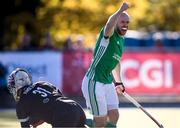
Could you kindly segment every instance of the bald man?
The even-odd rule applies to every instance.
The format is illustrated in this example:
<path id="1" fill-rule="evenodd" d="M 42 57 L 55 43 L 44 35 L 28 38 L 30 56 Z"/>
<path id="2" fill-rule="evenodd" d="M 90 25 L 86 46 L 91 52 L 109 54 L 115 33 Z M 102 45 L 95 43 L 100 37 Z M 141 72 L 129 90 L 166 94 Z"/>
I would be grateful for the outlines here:
<path id="1" fill-rule="evenodd" d="M 129 16 L 126 11 L 129 7 L 127 3 L 123 3 L 118 11 L 117 11 L 112 15 L 109 18 L 106 24 L 102 29 L 99 35 L 94 51 L 92 62 L 86 74 L 83 79 L 82 86 L 82 90 L 84 98 L 85 96 L 87 106 L 91 111 L 93 115 L 93 119 L 96 127 L 116 127 L 117 122 L 119 117 L 118 108 L 119 101 L 118 98 L 118 94 L 120 94 L 124 92 L 125 88 L 121 79 L 120 74 L 120 61 L 123 51 L 124 40 L 124 36 L 126 33 L 128 28 L 129 20 Z M 113 84 L 113 77 L 115 82 Z"/>

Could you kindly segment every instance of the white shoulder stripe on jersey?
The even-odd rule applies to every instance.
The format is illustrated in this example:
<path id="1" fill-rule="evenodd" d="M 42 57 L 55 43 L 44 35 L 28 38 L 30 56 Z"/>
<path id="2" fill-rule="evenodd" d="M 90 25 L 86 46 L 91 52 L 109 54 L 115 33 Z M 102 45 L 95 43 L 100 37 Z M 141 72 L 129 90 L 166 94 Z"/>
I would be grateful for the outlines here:
<path id="1" fill-rule="evenodd" d="M 109 39 L 102 38 L 100 44 L 100 45 L 98 49 L 94 58 L 95 58 L 91 67 L 90 72 L 89 70 L 89 75 L 87 75 L 91 78 L 95 77 L 94 76 L 95 70 L 94 70 L 96 66 L 97 65 L 104 54 L 109 43 Z"/>
<path id="2" fill-rule="evenodd" d="M 29 119 L 29 117 L 25 117 L 27 118 L 19 119 L 20 122 L 27 122 Z"/>
<path id="3" fill-rule="evenodd" d="M 94 70 L 97 64 L 101 58 L 101 56 L 102 56 L 105 49 L 105 47 L 101 46 L 100 46 L 97 53 L 92 66 L 90 72 L 89 70 L 89 75 L 91 79 L 94 73 L 96 71 Z"/>
<path id="4" fill-rule="evenodd" d="M 93 63 L 91 66 L 89 71 L 88 72 L 88 76 L 89 78 L 93 78 L 95 74 L 95 68 L 96 66 L 99 62 L 106 50 L 106 48 L 107 48 L 109 43 L 109 39 L 102 38 L 100 42 L 100 45 L 98 49 L 94 58 Z"/>

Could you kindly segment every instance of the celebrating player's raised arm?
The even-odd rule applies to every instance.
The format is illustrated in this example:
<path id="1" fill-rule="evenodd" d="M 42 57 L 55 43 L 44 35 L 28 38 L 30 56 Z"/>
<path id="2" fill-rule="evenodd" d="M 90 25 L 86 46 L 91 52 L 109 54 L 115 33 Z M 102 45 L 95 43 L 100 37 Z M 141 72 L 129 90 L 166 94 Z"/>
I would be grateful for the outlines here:
<path id="1" fill-rule="evenodd" d="M 117 22 L 119 17 L 123 11 L 127 10 L 129 7 L 127 3 L 123 3 L 120 8 L 120 9 L 110 16 L 105 26 L 104 35 L 105 38 L 107 38 L 112 35 L 112 34 L 114 31 L 114 26 L 115 26 Z"/>

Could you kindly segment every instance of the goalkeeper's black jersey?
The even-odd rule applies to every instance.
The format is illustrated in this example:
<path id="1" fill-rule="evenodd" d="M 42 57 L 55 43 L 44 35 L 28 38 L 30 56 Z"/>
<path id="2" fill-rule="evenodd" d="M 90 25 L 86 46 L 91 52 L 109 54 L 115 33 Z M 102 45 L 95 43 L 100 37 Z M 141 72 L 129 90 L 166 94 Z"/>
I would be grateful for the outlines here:
<path id="1" fill-rule="evenodd" d="M 63 124 L 62 121 L 71 124 L 71 118 L 68 117 L 71 116 L 73 117 L 73 114 L 80 117 L 82 116 L 84 117 L 85 116 L 83 111 L 79 104 L 72 100 L 66 97 L 62 96 L 62 93 L 49 83 L 45 82 L 38 82 L 31 86 L 24 87 L 22 92 L 20 98 L 19 102 L 17 103 L 16 110 L 17 116 L 21 123 L 22 128 L 23 127 L 29 127 L 31 123 L 32 124 L 40 120 L 42 120 L 55 126 L 57 124 Z M 75 114 L 78 113 L 80 114 Z"/>

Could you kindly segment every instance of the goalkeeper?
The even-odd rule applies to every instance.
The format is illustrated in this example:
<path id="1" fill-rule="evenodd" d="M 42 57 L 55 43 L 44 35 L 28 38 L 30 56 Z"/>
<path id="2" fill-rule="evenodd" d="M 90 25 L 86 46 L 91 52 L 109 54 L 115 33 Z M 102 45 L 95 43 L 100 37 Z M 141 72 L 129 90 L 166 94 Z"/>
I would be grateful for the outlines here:
<path id="1" fill-rule="evenodd" d="M 84 127 L 86 119 L 85 113 L 84 112 L 80 105 L 76 102 L 68 98 L 63 96 L 61 92 L 55 88 L 52 84 L 44 81 L 40 81 L 33 84 L 30 75 L 26 70 L 18 68 L 11 73 L 8 78 L 8 88 L 14 97 L 16 102 L 17 102 L 16 110 L 17 116 L 21 124 L 21 127 L 36 127 L 44 122 L 48 123 L 52 125 L 52 127 Z"/>

